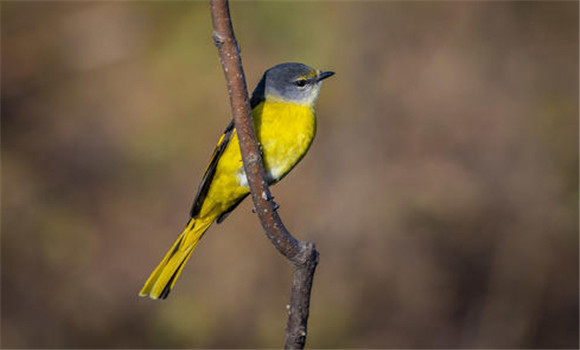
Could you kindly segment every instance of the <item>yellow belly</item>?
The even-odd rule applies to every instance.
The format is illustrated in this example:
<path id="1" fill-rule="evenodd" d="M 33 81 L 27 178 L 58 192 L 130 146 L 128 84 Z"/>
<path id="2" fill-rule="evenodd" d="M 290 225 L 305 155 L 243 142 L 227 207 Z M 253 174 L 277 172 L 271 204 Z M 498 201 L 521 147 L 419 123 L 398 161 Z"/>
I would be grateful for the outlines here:
<path id="1" fill-rule="evenodd" d="M 257 140 L 261 146 L 263 159 L 268 182 L 272 184 L 282 179 L 304 156 L 312 143 L 316 130 L 316 119 L 312 108 L 308 106 L 297 105 L 278 102 L 259 103 L 252 111 Z M 200 212 L 200 216 L 219 215 L 228 209 L 243 197 L 249 193 L 249 189 L 242 162 L 236 130 L 234 130 L 231 138 L 219 161 L 210 189 Z"/>

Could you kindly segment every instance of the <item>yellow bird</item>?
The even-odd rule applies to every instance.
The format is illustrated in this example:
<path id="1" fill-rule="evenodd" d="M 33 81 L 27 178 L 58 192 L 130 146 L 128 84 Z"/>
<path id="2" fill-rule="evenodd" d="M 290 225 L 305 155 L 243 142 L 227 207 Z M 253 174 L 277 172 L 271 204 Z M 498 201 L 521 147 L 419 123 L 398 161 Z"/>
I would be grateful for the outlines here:
<path id="1" fill-rule="evenodd" d="M 322 80 L 332 76 L 334 72 L 323 72 L 300 63 L 285 63 L 274 66 L 266 71 L 253 93 L 250 101 L 257 141 L 261 147 L 268 184 L 275 184 L 291 171 L 307 152 L 313 140 L 316 130 L 316 118 L 314 108 Z M 232 120 L 220 139 L 203 176 L 193 203 L 190 220 L 173 245 L 145 283 L 139 294 L 154 299 L 165 299 L 173 288 L 186 262 L 196 247 L 204 233 L 214 221 L 220 223 L 247 197 L 250 192 L 241 157 L 236 130 Z"/>

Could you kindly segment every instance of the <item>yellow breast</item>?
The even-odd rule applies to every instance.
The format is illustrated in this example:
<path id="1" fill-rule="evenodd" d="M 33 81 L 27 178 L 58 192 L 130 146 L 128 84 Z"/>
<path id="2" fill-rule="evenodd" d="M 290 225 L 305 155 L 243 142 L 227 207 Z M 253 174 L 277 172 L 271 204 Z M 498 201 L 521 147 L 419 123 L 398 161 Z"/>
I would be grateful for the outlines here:
<path id="1" fill-rule="evenodd" d="M 312 143 L 316 130 L 316 119 L 313 108 L 309 106 L 277 102 L 264 102 L 253 108 L 253 113 L 256 135 L 262 149 L 262 153 L 269 182 L 274 183 L 283 178 L 304 156 Z"/>
<path id="2" fill-rule="evenodd" d="M 277 102 L 262 102 L 252 110 L 257 140 L 260 144 L 266 173 L 270 184 L 278 182 L 303 158 L 311 144 L 316 130 L 316 119 L 312 108 L 307 106 Z M 200 213 L 202 217 L 221 214 L 250 192 L 243 166 L 236 131 L 234 130 L 231 138 L 218 163 L 216 172 Z"/>

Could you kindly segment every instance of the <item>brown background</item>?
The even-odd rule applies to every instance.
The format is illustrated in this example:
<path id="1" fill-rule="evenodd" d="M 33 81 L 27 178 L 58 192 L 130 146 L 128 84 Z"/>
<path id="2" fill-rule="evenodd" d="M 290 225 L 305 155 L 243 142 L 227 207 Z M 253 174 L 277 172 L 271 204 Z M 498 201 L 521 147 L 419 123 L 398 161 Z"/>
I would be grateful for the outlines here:
<path id="1" fill-rule="evenodd" d="M 233 21 L 242 50 L 249 87 L 253 87 L 268 66 L 292 60 L 338 72 L 323 85 L 318 105 L 319 133 L 307 158 L 273 191 L 285 222 L 295 235 L 316 243 L 322 255 L 313 291 L 308 345 L 313 348 L 474 348 L 578 347 L 578 2 L 545 2 L 237 2 L 232 4 Z M 2 17 L 2 346 L 13 348 L 113 348 L 278 347 L 282 344 L 291 270 L 265 238 L 248 201 L 219 226 L 212 227 L 187 266 L 172 296 L 162 303 L 136 297 L 139 288 L 186 222 L 193 194 L 218 137 L 230 119 L 225 84 L 211 36 L 209 10 L 206 2 L 25 2 L 3 2 Z"/>

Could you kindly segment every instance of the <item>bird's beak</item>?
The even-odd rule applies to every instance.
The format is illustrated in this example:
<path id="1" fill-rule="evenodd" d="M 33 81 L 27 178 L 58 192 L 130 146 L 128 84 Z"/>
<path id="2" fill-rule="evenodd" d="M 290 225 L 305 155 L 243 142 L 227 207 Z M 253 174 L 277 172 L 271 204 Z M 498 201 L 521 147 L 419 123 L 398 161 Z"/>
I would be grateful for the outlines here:
<path id="1" fill-rule="evenodd" d="M 323 71 L 325 72 L 320 72 L 317 78 L 318 83 L 319 82 L 322 81 L 322 80 L 332 76 L 336 73 L 335 72 L 329 71 Z"/>

